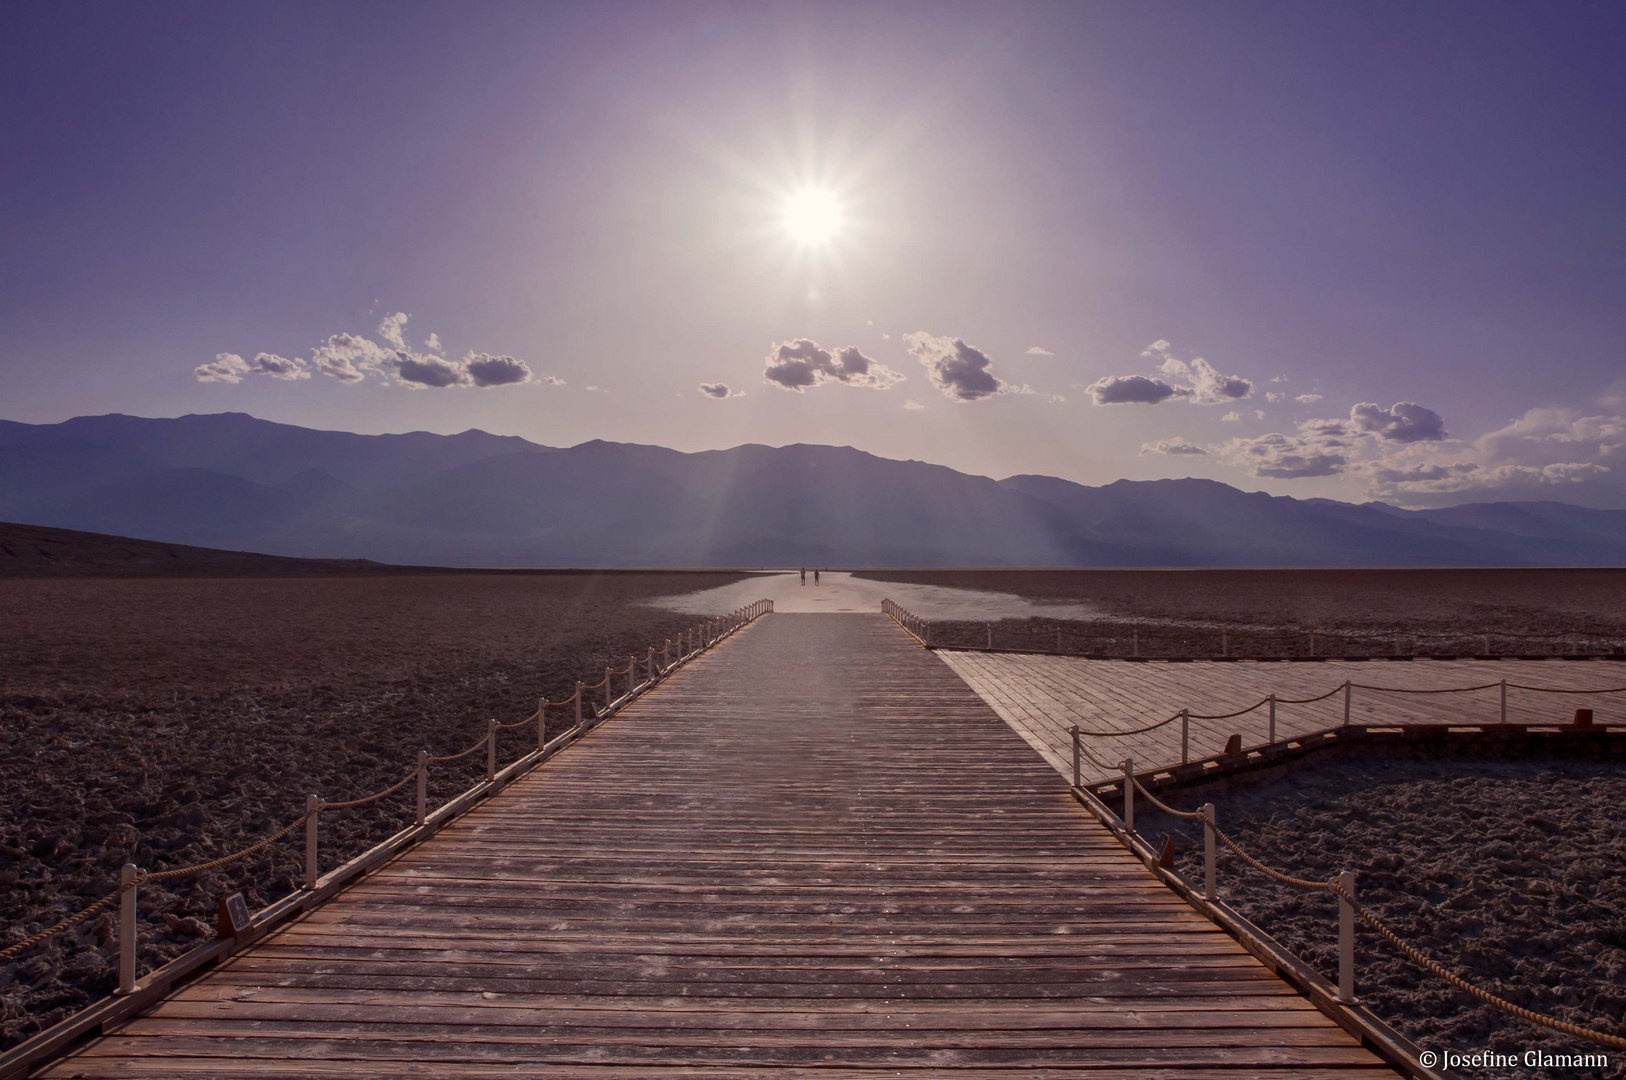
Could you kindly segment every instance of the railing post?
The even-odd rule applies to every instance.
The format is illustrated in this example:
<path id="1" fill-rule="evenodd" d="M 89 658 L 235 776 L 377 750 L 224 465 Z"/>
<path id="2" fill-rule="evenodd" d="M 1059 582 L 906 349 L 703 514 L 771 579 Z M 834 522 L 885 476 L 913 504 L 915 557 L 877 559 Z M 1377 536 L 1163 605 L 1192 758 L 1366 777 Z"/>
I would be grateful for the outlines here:
<path id="1" fill-rule="evenodd" d="M 137 867 L 132 863 L 125 863 L 121 869 L 120 878 L 119 954 L 119 971 L 118 994 L 126 995 L 134 992 L 136 980 L 137 946 Z"/>
<path id="2" fill-rule="evenodd" d="M 314 890 L 318 879 L 318 821 L 321 802 L 316 794 L 308 794 L 306 804 L 306 847 L 305 870 L 305 889 Z"/>
<path id="3" fill-rule="evenodd" d="M 1344 726 L 1349 726 L 1351 722 L 1351 702 L 1352 690 L 1351 681 L 1346 679 L 1344 686 L 1343 719 Z"/>
<path id="4" fill-rule="evenodd" d="M 1355 892 L 1355 873 L 1344 870 L 1335 880 L 1335 884 L 1341 887 L 1342 892 L 1339 898 L 1339 968 L 1338 1001 L 1352 1005 L 1355 1001 L 1355 965 L 1354 946 L 1355 914 L 1353 906 L 1344 894 L 1353 899 Z"/>
<path id="5" fill-rule="evenodd" d="M 1127 757 L 1122 764 L 1124 776 L 1124 819 L 1126 831 L 1132 835 L 1135 830 L 1134 785 L 1133 772 L 1134 768 L 1132 757 Z"/>
<path id="6" fill-rule="evenodd" d="M 1133 649 L 1132 656 L 1139 657 L 1138 636 L 1138 629 L 1133 630 Z"/>
<path id="7" fill-rule="evenodd" d="M 1189 709 L 1181 709 L 1181 760 L 1183 764 L 1189 762 Z"/>
<path id="8" fill-rule="evenodd" d="M 538 727 L 537 748 L 540 751 L 544 749 L 546 744 L 545 719 L 545 699 L 539 698 L 536 718 Z"/>
<path id="9" fill-rule="evenodd" d="M 1269 710 L 1269 721 L 1268 742 L 1273 745 L 1276 741 L 1276 695 L 1272 693 L 1268 696 Z"/>
<path id="10" fill-rule="evenodd" d="M 1316 635 L 1313 631 L 1310 635 L 1310 651 L 1309 655 L 1313 657 L 1317 655 L 1316 640 Z"/>
<path id="11" fill-rule="evenodd" d="M 1056 653 L 1059 655 L 1062 651 L 1062 631 L 1059 626 L 1056 630 Z"/>
<path id="12" fill-rule="evenodd" d="M 609 667 L 605 668 L 604 693 L 604 707 L 608 709 L 612 699 L 612 689 L 611 685 L 613 677 L 613 669 Z"/>
<path id="13" fill-rule="evenodd" d="M 1507 722 L 1507 681 L 1505 678 L 1500 681 L 1500 722 L 1504 724 Z"/>
<path id="14" fill-rule="evenodd" d="M 670 639 L 663 640 L 662 661 L 662 667 L 663 673 L 670 668 Z"/>
<path id="15" fill-rule="evenodd" d="M 925 644 L 929 647 L 932 643 L 932 625 L 929 621 L 924 624 L 925 634 Z"/>
<path id="16" fill-rule="evenodd" d="M 496 719 L 489 719 L 487 737 L 487 763 L 486 778 L 488 782 L 493 781 L 496 774 L 496 755 L 498 726 Z"/>
<path id="17" fill-rule="evenodd" d="M 583 684 L 577 679 L 573 696 L 574 708 L 574 725 L 578 730 L 581 726 L 583 721 L 582 710 L 582 694 Z"/>
<path id="18" fill-rule="evenodd" d="M 419 750 L 417 758 L 417 790 L 415 823 L 419 826 L 425 825 L 427 813 L 427 783 L 428 755 L 427 750 Z"/>
<path id="19" fill-rule="evenodd" d="M 1214 828 L 1215 820 L 1215 807 L 1211 802 L 1202 806 L 1205 838 L 1205 866 L 1204 895 L 1206 900 L 1212 901 L 1216 899 L 1216 840 Z"/>
<path id="20" fill-rule="evenodd" d="M 1073 724 L 1071 728 L 1072 750 L 1072 784 L 1075 789 L 1081 787 L 1081 757 L 1080 730 L 1078 724 Z"/>
<path id="21" fill-rule="evenodd" d="M 1222 657 L 1228 657 L 1228 633 L 1222 630 Z"/>
<path id="22" fill-rule="evenodd" d="M 987 650 L 991 651 L 993 647 L 992 636 L 992 627 L 990 623 L 987 629 Z"/>
<path id="23" fill-rule="evenodd" d="M 629 682 L 627 694 L 629 701 L 633 695 L 637 684 L 637 665 L 635 656 L 629 654 L 629 669 L 628 674 Z"/>

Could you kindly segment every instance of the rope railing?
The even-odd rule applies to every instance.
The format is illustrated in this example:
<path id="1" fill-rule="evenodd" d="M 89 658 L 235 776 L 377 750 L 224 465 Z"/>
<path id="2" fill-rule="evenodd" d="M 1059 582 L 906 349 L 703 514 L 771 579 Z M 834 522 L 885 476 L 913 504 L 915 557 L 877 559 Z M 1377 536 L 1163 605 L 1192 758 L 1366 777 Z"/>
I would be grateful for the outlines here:
<path id="1" fill-rule="evenodd" d="M 416 826 L 427 824 L 427 777 L 429 764 L 458 761 L 486 748 L 487 752 L 486 779 L 451 799 L 448 806 L 496 779 L 497 732 L 537 723 L 537 754 L 546 749 L 546 709 L 574 707 L 574 723 L 569 732 L 582 732 L 584 692 L 604 688 L 607 712 L 618 708 L 649 689 L 680 666 L 758 618 L 773 611 L 773 601 L 764 598 L 679 634 L 676 652 L 669 638 L 658 651 L 651 645 L 643 661 L 631 656 L 625 669 L 606 668 L 605 680 L 591 685 L 576 681 L 574 694 L 559 701 L 539 700 L 536 712 L 511 724 L 489 719 L 485 736 L 456 754 L 433 756 L 420 749 L 415 768 L 399 781 L 378 792 L 345 801 L 325 801 L 313 794 L 307 796 L 305 812 L 275 833 L 230 854 L 193 865 L 146 872 L 129 862 L 122 867 L 119 888 L 79 911 L 1 950 L 0 961 L 8 960 L 117 904 L 120 908 L 118 937 L 119 965 L 118 995 L 133 993 L 137 982 L 137 908 L 140 885 L 202 874 L 266 850 L 304 825 L 306 829 L 306 868 L 304 889 L 315 890 L 318 880 L 317 826 L 321 812 L 354 808 L 377 802 L 417 781 Z M 610 699 L 612 676 L 629 676 L 627 692 L 619 699 Z M 643 682 L 637 680 L 641 664 L 648 674 Z"/>
<path id="2" fill-rule="evenodd" d="M 1271 867 L 1250 853 L 1217 825 L 1216 807 L 1209 802 L 1195 811 L 1183 811 L 1159 799 L 1137 777 L 1132 757 L 1121 763 L 1123 775 L 1123 809 L 1120 819 L 1128 843 L 1138 837 L 1135 824 L 1135 807 L 1138 794 L 1158 810 L 1177 819 L 1202 822 L 1205 842 L 1203 896 L 1206 901 L 1217 902 L 1217 843 L 1223 845 L 1248 868 L 1282 884 L 1307 891 L 1328 893 L 1340 901 L 1337 998 L 1343 1004 L 1354 1004 L 1356 978 L 1355 923 L 1358 919 L 1416 965 L 1457 989 L 1509 1015 L 1556 1032 L 1618 1049 L 1626 1049 L 1626 1037 L 1552 1018 L 1513 1003 L 1455 973 L 1408 942 L 1356 898 L 1354 872 L 1345 871 L 1327 881 L 1302 878 Z M 1080 728 L 1072 726 L 1075 750 L 1083 750 L 1079 740 Z M 1074 787 L 1078 789 L 1078 758 L 1075 754 Z M 1168 869 L 1168 861 L 1159 864 Z"/>

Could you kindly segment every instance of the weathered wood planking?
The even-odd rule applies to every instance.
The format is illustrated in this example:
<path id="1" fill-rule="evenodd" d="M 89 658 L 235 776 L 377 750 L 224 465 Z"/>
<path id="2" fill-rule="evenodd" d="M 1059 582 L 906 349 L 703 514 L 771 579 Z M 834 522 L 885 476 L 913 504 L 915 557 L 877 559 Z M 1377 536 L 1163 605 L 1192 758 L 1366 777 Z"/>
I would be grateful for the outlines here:
<path id="1" fill-rule="evenodd" d="M 771 615 L 684 671 L 586 740 L 319 910 L 179 991 L 151 1012 L 58 1063 L 44 1075 L 64 1076 L 813 1077 L 823 1080 L 904 1075 L 974 1078 L 1145 1077 L 1372 1077 L 1394 1073 L 1150 876 L 1071 800 L 1065 784 L 952 672 L 878 615 Z"/>
<path id="2" fill-rule="evenodd" d="M 1507 682 L 1582 690 L 1626 686 L 1626 664 L 1606 661 L 1431 660 L 1350 662 L 1128 662 L 1064 657 L 937 650 L 937 654 L 1058 770 L 1071 777 L 1071 724 L 1087 731 L 1126 730 L 1145 726 L 1187 708 L 1196 713 L 1219 715 L 1250 705 L 1271 693 L 1290 698 L 1312 698 L 1348 681 L 1376 686 L 1431 689 Z M 1495 688 L 1464 694 L 1407 695 L 1356 689 L 1351 694 L 1351 722 L 1370 725 L 1430 723 L 1473 725 L 1496 723 L 1500 717 L 1500 690 Z M 1598 722 L 1626 722 L 1626 695 L 1548 694 L 1508 690 L 1508 722 L 1518 724 L 1550 724 L 1570 722 L 1577 708 L 1593 708 Z M 1117 762 L 1130 754 L 1147 768 L 1181 761 L 1180 724 L 1176 721 L 1153 732 L 1120 738 L 1085 738 L 1084 745 L 1102 761 Z M 1226 721 L 1191 721 L 1190 754 L 1192 759 L 1218 754 L 1231 734 L 1241 734 L 1245 747 L 1267 742 L 1268 712 L 1264 709 Z M 1277 705 L 1277 738 L 1283 739 L 1343 723 L 1342 693 L 1311 705 Z M 1084 761 L 1085 780 L 1101 778 L 1103 771 Z"/>

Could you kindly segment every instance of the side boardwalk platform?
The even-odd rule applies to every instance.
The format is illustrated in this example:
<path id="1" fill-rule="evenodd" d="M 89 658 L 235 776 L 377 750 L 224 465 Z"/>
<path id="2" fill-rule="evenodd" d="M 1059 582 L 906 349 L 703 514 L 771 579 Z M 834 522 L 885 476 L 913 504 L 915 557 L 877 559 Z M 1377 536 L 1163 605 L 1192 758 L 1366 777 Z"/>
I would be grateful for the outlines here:
<path id="1" fill-rule="evenodd" d="M 878 615 L 766 615 L 582 741 L 312 913 L 179 989 L 156 1008 L 46 1068 L 46 1077 L 748 1077 L 1244 1077 L 1372 1077 L 1394 1073 L 1154 878 L 1073 801 L 1066 784 L 960 678 Z"/>

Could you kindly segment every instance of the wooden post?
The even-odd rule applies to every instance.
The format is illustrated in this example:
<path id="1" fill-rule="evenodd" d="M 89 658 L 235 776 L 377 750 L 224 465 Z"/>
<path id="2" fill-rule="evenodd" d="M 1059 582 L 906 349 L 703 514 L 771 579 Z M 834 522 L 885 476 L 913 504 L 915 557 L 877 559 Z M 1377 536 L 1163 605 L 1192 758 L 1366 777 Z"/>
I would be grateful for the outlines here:
<path id="1" fill-rule="evenodd" d="M 1488 657 L 1491 653 L 1490 646 L 1490 637 L 1488 634 L 1484 636 L 1484 655 Z"/>
<path id="2" fill-rule="evenodd" d="M 427 784 L 428 754 L 426 750 L 419 750 L 417 760 L 417 790 L 415 824 L 422 827 L 426 823 L 427 797 Z"/>
<path id="3" fill-rule="evenodd" d="M 488 782 L 493 781 L 496 773 L 496 755 L 498 726 L 496 719 L 489 719 L 487 737 L 487 763 L 486 778 Z"/>
<path id="4" fill-rule="evenodd" d="M 119 959 L 119 979 L 117 993 L 124 996 L 135 990 L 137 955 L 137 867 L 131 863 L 125 863 L 121 869 L 120 878 Z"/>
<path id="5" fill-rule="evenodd" d="M 1139 655 L 1138 638 L 1138 629 L 1133 630 L 1133 656 L 1138 657 Z"/>
<path id="6" fill-rule="evenodd" d="M 1355 914 L 1353 906 L 1344 896 L 1339 895 L 1339 964 L 1338 1001 L 1352 1005 L 1355 1001 L 1355 965 L 1354 946 Z M 1352 898 L 1355 893 L 1355 873 L 1344 870 L 1334 881 Z"/>
<path id="7" fill-rule="evenodd" d="M 543 750 L 546 744 L 545 721 L 545 699 L 539 698 L 536 720 L 538 726 L 537 747 L 539 751 Z"/>
<path id="8" fill-rule="evenodd" d="M 577 679 L 573 696 L 575 717 L 574 718 L 574 726 L 578 729 L 581 727 L 583 719 L 582 712 L 582 694 L 583 684 Z"/>
<path id="9" fill-rule="evenodd" d="M 1056 630 L 1056 652 L 1058 655 L 1062 653 L 1062 629 L 1058 626 Z"/>
<path id="10" fill-rule="evenodd" d="M 1317 653 L 1316 646 L 1316 635 L 1313 631 L 1310 635 L 1310 654 L 1313 658 Z"/>
<path id="11" fill-rule="evenodd" d="M 1074 788 L 1081 788 L 1081 757 L 1080 730 L 1078 724 L 1073 724 L 1071 728 L 1072 748 L 1072 783 Z"/>
<path id="12" fill-rule="evenodd" d="M 987 650 L 991 651 L 993 647 L 992 636 L 992 627 L 990 623 L 987 628 Z"/>
<path id="13" fill-rule="evenodd" d="M 1269 719 L 1268 742 L 1273 745 L 1276 741 L 1276 695 L 1273 693 L 1268 696 L 1268 713 Z"/>
<path id="14" fill-rule="evenodd" d="M 637 683 L 636 660 L 635 656 L 629 655 L 629 668 L 628 675 L 629 681 L 627 697 L 628 696 L 629 701 L 634 694 Z"/>
<path id="15" fill-rule="evenodd" d="M 1215 818 L 1215 807 L 1211 802 L 1203 805 L 1205 844 L 1205 866 L 1204 895 L 1206 900 L 1212 901 L 1216 899 L 1216 840 L 1214 828 Z"/>
<path id="16" fill-rule="evenodd" d="M 1183 764 L 1189 762 L 1189 709 L 1181 709 L 1181 760 Z"/>
<path id="17" fill-rule="evenodd" d="M 604 691 L 604 707 L 608 709 L 612 699 L 612 687 L 613 669 L 607 667 L 605 670 Z"/>
<path id="18" fill-rule="evenodd" d="M 1344 684 L 1343 721 L 1344 726 L 1350 725 L 1351 721 L 1351 706 L 1352 688 L 1350 680 L 1346 680 Z"/>
<path id="19" fill-rule="evenodd" d="M 666 639 L 663 643 L 662 658 L 662 668 L 663 672 L 670 668 L 670 639 Z"/>
<path id="20" fill-rule="evenodd" d="M 308 794 L 306 804 L 307 819 L 306 829 L 305 889 L 314 890 L 318 879 L 318 822 L 320 806 L 320 800 L 316 794 Z"/>
<path id="21" fill-rule="evenodd" d="M 1500 723 L 1506 724 L 1507 720 L 1507 681 L 1505 678 L 1500 681 Z"/>
<path id="22" fill-rule="evenodd" d="M 1228 636 L 1227 632 L 1222 631 L 1222 657 L 1228 657 Z"/>
<path id="23" fill-rule="evenodd" d="M 1127 757 L 1122 764 L 1124 776 L 1124 819 L 1126 831 L 1133 835 L 1135 828 L 1133 761 L 1132 757 Z"/>

